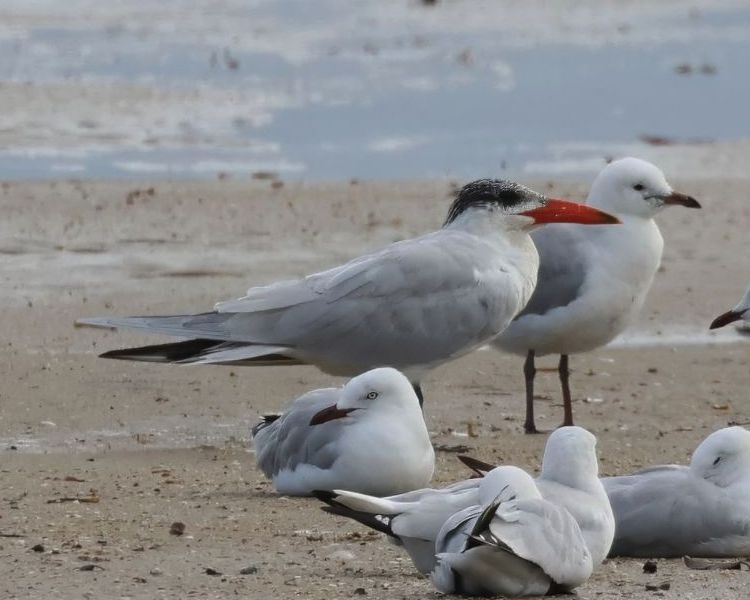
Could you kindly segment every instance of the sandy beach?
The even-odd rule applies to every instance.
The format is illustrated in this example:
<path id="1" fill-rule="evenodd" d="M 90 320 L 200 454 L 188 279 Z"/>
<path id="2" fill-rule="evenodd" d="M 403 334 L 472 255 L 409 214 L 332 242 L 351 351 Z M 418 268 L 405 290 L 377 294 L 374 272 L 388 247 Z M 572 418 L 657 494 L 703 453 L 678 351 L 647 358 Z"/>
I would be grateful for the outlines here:
<path id="1" fill-rule="evenodd" d="M 149 314 L 206 310 L 217 300 L 241 295 L 248 286 L 304 274 L 440 225 L 454 183 L 447 180 L 405 183 L 278 184 L 231 179 L 209 182 L 159 183 L 5 183 L 0 189 L 1 314 L 4 331 L 0 396 L 0 445 L 2 477 L 0 521 L 0 595 L 5 598 L 351 598 L 439 598 L 427 581 L 417 576 L 405 554 L 358 525 L 322 513 L 314 500 L 279 498 L 254 465 L 247 428 L 263 413 L 310 389 L 338 382 L 310 367 L 271 368 L 177 367 L 98 360 L 97 352 L 156 338 L 73 327 L 75 318 L 108 314 Z M 602 474 L 618 474 L 652 463 L 684 462 L 702 437 L 731 421 L 747 423 L 748 341 L 731 330 L 708 336 L 709 320 L 735 303 L 749 276 L 744 252 L 747 180 L 702 180 L 672 182 L 704 203 L 702 212 L 672 208 L 658 218 L 667 244 L 663 264 L 639 322 L 619 345 L 572 358 L 576 422 L 598 434 Z M 466 476 L 455 456 L 456 450 L 537 470 L 545 437 L 522 435 L 523 385 L 519 358 L 484 350 L 437 370 L 425 381 L 427 423 L 438 451 L 436 485 Z M 679 560 L 659 560 L 657 574 L 643 574 L 642 560 L 608 560 L 578 592 L 579 598 L 744 598 L 748 584 L 746 571 L 691 571 Z M 539 378 L 539 424 L 550 429 L 562 419 L 556 374 L 549 371 Z M 586 181 L 557 186 L 540 179 L 527 184 L 576 199 L 585 197 Z M 183 535 L 169 533 L 174 522 L 185 524 Z M 554 357 L 539 363 L 553 368 Z"/>

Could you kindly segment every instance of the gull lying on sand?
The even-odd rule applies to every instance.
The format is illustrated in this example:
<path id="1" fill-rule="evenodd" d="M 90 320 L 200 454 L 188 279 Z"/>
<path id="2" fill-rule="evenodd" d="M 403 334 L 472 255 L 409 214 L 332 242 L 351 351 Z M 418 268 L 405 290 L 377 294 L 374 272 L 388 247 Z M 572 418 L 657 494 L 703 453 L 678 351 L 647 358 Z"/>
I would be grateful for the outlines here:
<path id="1" fill-rule="evenodd" d="M 473 596 L 484 595 L 524 596 L 568 592 L 585 582 L 593 572 L 593 562 L 577 522 L 566 509 L 543 498 L 534 481 L 527 473 L 515 467 L 501 465 L 490 472 L 479 483 L 479 498 L 481 505 L 467 508 L 451 516 L 441 528 L 435 544 L 437 565 L 431 575 L 431 580 L 439 591 Z"/>
<path id="2" fill-rule="evenodd" d="M 707 437 L 694 451 L 689 466 L 667 465 L 651 467 L 630 475 L 604 478 L 603 482 L 611 501 L 616 521 L 616 534 L 610 555 L 641 557 L 677 557 L 686 555 L 700 557 L 750 556 L 750 433 L 742 427 L 735 426 L 718 430 Z"/>
<path id="3" fill-rule="evenodd" d="M 258 465 L 273 482 L 278 492 L 293 495 L 309 495 L 313 490 L 345 487 L 370 494 L 385 495 L 421 488 L 429 483 L 434 469 L 434 454 L 417 397 L 407 378 L 393 368 L 379 368 L 355 377 L 342 387 L 314 390 L 294 400 L 284 414 L 265 417 L 253 430 L 255 450 Z"/>
<path id="4" fill-rule="evenodd" d="M 316 496 L 331 506 L 323 510 L 351 518 L 386 534 L 404 546 L 419 571 L 426 574 L 434 568 L 435 542 L 442 526 L 453 513 L 481 503 L 479 496 L 479 487 L 482 479 L 469 479 L 440 490 L 421 490 L 387 498 L 377 498 L 338 489 L 331 492 L 315 492 Z M 536 480 L 536 485 L 544 499 L 566 509 L 577 522 L 595 567 L 607 557 L 614 535 L 614 519 L 608 498 L 598 477 L 598 463 L 595 450 L 596 437 L 580 427 L 562 427 L 550 435 L 545 449 L 541 474 Z"/>

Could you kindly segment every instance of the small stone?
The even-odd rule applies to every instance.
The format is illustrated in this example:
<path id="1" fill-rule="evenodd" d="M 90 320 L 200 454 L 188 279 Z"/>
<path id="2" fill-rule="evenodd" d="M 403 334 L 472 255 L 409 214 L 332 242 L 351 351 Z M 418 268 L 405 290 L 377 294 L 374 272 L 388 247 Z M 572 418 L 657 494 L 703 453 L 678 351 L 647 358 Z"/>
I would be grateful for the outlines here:
<path id="1" fill-rule="evenodd" d="M 346 550 L 341 549 L 336 551 L 329 555 L 329 558 L 336 561 L 347 562 L 355 559 L 356 558 L 355 554 L 351 552 Z"/>
<path id="2" fill-rule="evenodd" d="M 45 550 L 44 546 L 41 544 L 36 544 L 30 549 L 35 552 L 40 553 L 44 552 Z"/>
<path id="3" fill-rule="evenodd" d="M 180 522 L 173 522 L 170 528 L 170 534 L 177 536 L 183 535 L 186 527 L 184 523 Z"/>
<path id="4" fill-rule="evenodd" d="M 295 576 L 291 578 L 284 581 L 285 586 L 286 585 L 298 587 L 301 580 L 301 576 Z"/>
<path id="5" fill-rule="evenodd" d="M 656 561 L 648 560 L 644 562 L 643 567 L 643 572 L 649 574 L 653 574 L 657 572 L 657 565 Z"/>
<path id="6" fill-rule="evenodd" d="M 359 587 L 354 590 L 354 594 L 357 595 L 365 595 L 368 593 L 367 592 L 364 587 Z"/>
<path id="7" fill-rule="evenodd" d="M 163 572 L 160 568 L 156 567 L 153 567 L 149 572 L 150 575 L 155 576 L 160 576 L 164 573 Z"/>
<path id="8" fill-rule="evenodd" d="M 258 567 L 254 565 L 251 565 L 241 569 L 239 573 L 242 575 L 249 575 L 256 574 L 258 571 Z"/>
<path id="9" fill-rule="evenodd" d="M 205 569 L 205 574 L 212 576 L 220 576 L 223 574 L 222 573 L 210 567 Z"/>

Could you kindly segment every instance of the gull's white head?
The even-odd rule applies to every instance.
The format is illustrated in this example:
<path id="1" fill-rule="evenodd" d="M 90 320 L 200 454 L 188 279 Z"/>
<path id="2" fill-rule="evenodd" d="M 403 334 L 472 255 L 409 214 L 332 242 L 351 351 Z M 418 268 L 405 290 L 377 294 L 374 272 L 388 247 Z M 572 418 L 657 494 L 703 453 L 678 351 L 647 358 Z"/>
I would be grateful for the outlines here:
<path id="1" fill-rule="evenodd" d="M 718 316 L 710 325 L 710 329 L 714 329 L 722 327 L 730 323 L 741 320 L 750 321 L 750 286 L 749 286 L 739 303 L 732 309 Z"/>
<path id="2" fill-rule="evenodd" d="M 507 180 L 481 179 L 465 185 L 458 193 L 448 212 L 444 227 L 456 225 L 462 226 L 478 217 L 485 221 L 491 215 L 493 223 L 508 231 L 513 230 L 529 231 L 538 226 L 551 223 L 608 224 L 620 223 L 617 219 L 608 214 L 586 205 L 555 198 L 549 198 L 522 185 Z"/>
<path id="3" fill-rule="evenodd" d="M 540 498 L 540 493 L 533 478 L 523 470 L 514 466 L 499 466 L 491 470 L 481 479 L 478 492 L 480 505 L 485 506 L 502 495 L 503 500 L 517 499 Z"/>
<path id="4" fill-rule="evenodd" d="M 612 212 L 616 215 L 625 216 L 633 216 L 650 219 L 666 207 L 672 205 L 680 205 L 691 208 L 700 208 L 700 204 L 690 196 L 674 191 L 659 168 L 648 162 L 632 157 L 627 157 L 608 164 L 598 175 L 593 182 L 588 199 L 590 204 Z"/>
<path id="5" fill-rule="evenodd" d="M 584 489 L 598 483 L 598 463 L 596 453 L 596 437 L 585 429 L 575 426 L 567 426 L 559 428 L 549 435 L 545 448 L 542 465 L 541 477 L 547 480 L 551 480 L 571 487 Z"/>
<path id="6" fill-rule="evenodd" d="M 421 413 L 419 401 L 409 380 L 398 370 L 388 367 L 374 369 L 355 377 L 345 384 L 342 389 L 341 397 L 337 403 L 337 408 L 345 410 L 369 409 L 376 405 L 380 407 L 406 411 L 414 408 Z"/>
<path id="7" fill-rule="evenodd" d="M 694 451 L 690 464 L 690 469 L 699 476 L 711 482 L 720 487 L 726 487 L 740 481 L 750 481 L 750 431 L 740 426 L 734 426 L 721 429 L 708 436 Z"/>

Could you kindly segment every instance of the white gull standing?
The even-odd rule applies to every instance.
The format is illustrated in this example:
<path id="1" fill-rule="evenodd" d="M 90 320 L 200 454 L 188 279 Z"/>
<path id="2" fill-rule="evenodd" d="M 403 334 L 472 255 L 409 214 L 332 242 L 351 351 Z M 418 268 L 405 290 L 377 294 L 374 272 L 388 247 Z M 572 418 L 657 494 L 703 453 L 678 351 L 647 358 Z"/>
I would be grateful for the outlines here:
<path id="1" fill-rule="evenodd" d="M 576 521 L 566 509 L 543 498 L 533 479 L 525 472 L 513 466 L 502 466 L 491 470 L 479 485 L 479 505 L 465 509 L 451 516 L 441 528 L 435 544 L 437 565 L 431 574 L 431 580 L 440 592 L 475 596 L 501 595 L 513 597 L 568 592 L 585 582 L 593 572 L 592 558 Z"/>
<path id="2" fill-rule="evenodd" d="M 710 326 L 710 329 L 714 329 L 723 327 L 733 322 L 740 321 L 750 322 L 750 287 L 749 285 L 738 304 L 730 310 L 720 315 L 714 319 Z"/>
<path id="3" fill-rule="evenodd" d="M 686 555 L 700 557 L 733 557 L 750 555 L 750 432 L 738 425 L 713 432 L 694 451 L 689 466 L 665 465 L 648 468 L 631 475 L 604 478 L 603 483 L 609 495 L 616 521 L 616 536 L 610 552 L 614 556 L 651 557 L 678 557 Z"/>
<path id="4" fill-rule="evenodd" d="M 331 505 L 323 510 L 351 518 L 388 535 L 406 549 L 418 570 L 425 574 L 434 568 L 435 541 L 441 528 L 450 515 L 464 509 L 481 503 L 479 495 L 480 478 L 466 480 L 438 490 L 427 489 L 385 498 L 379 498 L 337 489 L 332 492 L 315 492 L 316 497 Z M 561 427 L 549 436 L 545 449 L 541 473 L 535 482 L 543 498 L 566 509 L 577 522 L 590 553 L 594 566 L 598 566 L 607 556 L 614 536 L 614 519 L 608 498 L 598 477 L 598 462 L 596 456 L 596 437 L 582 427 Z M 493 466 L 488 466 L 487 471 L 491 472 Z"/>
<path id="5" fill-rule="evenodd" d="M 462 187 L 441 230 L 417 238 L 398 242 L 332 269 L 295 280 L 250 289 L 245 297 L 217 304 L 212 312 L 192 315 L 82 319 L 78 324 L 109 328 L 126 328 L 194 339 L 186 341 L 106 352 L 103 357 L 143 361 L 190 364 L 275 365 L 310 363 L 331 374 L 352 376 L 383 365 L 397 368 L 409 378 L 421 399 L 420 381 L 429 370 L 474 350 L 492 340 L 526 304 L 536 284 L 539 257 L 528 232 L 543 224 L 563 222 L 587 224 L 617 223 L 616 219 L 597 209 L 544 196 L 516 183 L 500 180 L 479 180 Z"/>
<path id="6" fill-rule="evenodd" d="M 369 494 L 384 495 L 399 493 L 423 487 L 429 483 L 434 469 L 434 453 L 416 394 L 407 378 L 393 368 L 378 368 L 353 378 L 342 387 L 314 390 L 294 400 L 284 414 L 266 417 L 253 430 L 257 464 L 273 482 L 277 492 L 293 495 L 309 495 L 313 490 L 346 487 Z"/>
<path id="7" fill-rule="evenodd" d="M 496 348 L 525 356 L 526 414 L 524 428 L 527 433 L 535 433 L 534 398 L 535 357 L 547 354 L 560 354 L 559 370 L 564 408 L 563 425 L 573 425 L 572 405 L 569 384 L 569 354 L 591 351 L 610 342 L 632 322 L 643 304 L 661 260 L 663 239 L 653 218 L 670 204 L 699 209 L 699 203 L 694 198 L 674 191 L 656 165 L 634 158 L 625 158 L 606 165 L 592 184 L 587 203 L 615 215 L 623 224 L 619 227 L 572 228 L 565 225 L 555 225 L 531 234 L 541 257 L 537 285 L 531 298 L 523 310 L 493 343 Z"/>

